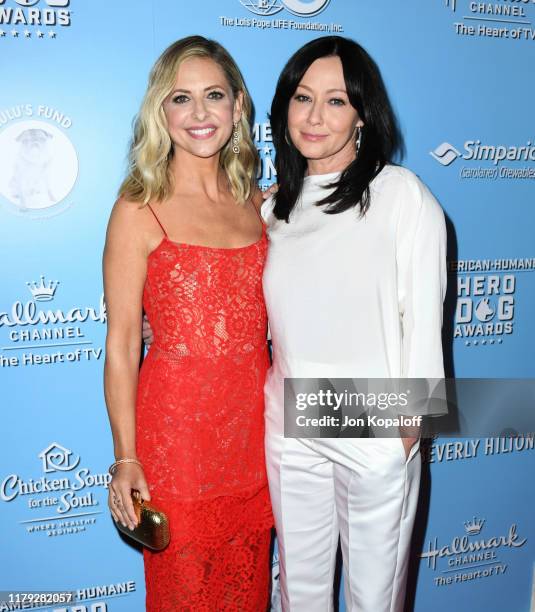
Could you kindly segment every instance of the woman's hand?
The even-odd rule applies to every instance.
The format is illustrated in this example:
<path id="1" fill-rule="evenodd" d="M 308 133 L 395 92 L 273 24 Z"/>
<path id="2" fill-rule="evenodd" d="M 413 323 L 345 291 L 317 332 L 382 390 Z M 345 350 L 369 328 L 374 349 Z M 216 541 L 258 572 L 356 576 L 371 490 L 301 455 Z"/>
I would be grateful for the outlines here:
<path id="1" fill-rule="evenodd" d="M 402 438 L 403 445 L 404 445 L 405 454 L 405 458 L 407 461 L 412 447 L 416 442 L 419 438 L 419 436 L 415 437 L 406 437 Z"/>
<path id="2" fill-rule="evenodd" d="M 123 463 L 118 465 L 109 485 L 109 492 L 108 505 L 115 521 L 119 522 L 133 530 L 137 525 L 137 519 L 131 497 L 131 490 L 135 489 L 139 491 L 142 499 L 150 502 L 151 498 L 143 470 L 138 464 L 130 463 Z"/>
<path id="3" fill-rule="evenodd" d="M 154 338 L 153 336 L 153 332 L 148 319 L 146 315 L 144 315 L 142 325 L 142 335 L 143 341 L 146 346 L 150 346 L 153 342 Z"/>
<path id="4" fill-rule="evenodd" d="M 262 196 L 264 200 L 265 200 L 277 192 L 279 188 L 277 183 L 274 183 L 266 190 L 262 192 Z"/>
<path id="5" fill-rule="evenodd" d="M 402 425 L 398 428 L 403 444 L 405 452 L 405 458 L 407 461 L 412 447 L 421 436 L 421 426 Z"/>

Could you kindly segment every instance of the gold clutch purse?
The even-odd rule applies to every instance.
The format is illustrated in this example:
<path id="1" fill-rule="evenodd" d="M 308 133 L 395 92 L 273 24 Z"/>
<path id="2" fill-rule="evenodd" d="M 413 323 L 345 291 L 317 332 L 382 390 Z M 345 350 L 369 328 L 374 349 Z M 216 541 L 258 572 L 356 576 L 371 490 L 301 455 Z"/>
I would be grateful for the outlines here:
<path id="1" fill-rule="evenodd" d="M 127 526 L 123 526 L 121 522 L 116 522 L 117 527 L 121 532 L 143 545 L 149 548 L 157 551 L 162 550 L 169 544 L 170 536 L 168 519 L 165 513 L 159 510 L 149 502 L 142 499 L 138 491 L 132 490 L 131 496 L 137 519 L 137 526 L 131 531 Z"/>

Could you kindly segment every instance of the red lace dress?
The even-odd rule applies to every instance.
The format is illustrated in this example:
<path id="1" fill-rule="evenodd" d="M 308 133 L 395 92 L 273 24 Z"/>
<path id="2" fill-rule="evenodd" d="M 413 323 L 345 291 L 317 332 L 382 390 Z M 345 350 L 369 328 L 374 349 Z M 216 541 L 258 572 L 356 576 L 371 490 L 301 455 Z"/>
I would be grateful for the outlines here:
<path id="1" fill-rule="evenodd" d="M 265 470 L 263 385 L 268 363 L 266 336 L 267 320 L 261 282 L 267 246 L 264 229 L 261 239 L 252 245 L 233 249 L 196 246 L 171 242 L 166 235 L 149 257 L 143 303 L 154 333 L 154 340 L 141 369 L 137 394 L 136 439 L 138 455 L 143 464 L 152 499 L 170 517 L 171 542 L 163 552 L 144 551 L 147 612 L 265 611 L 268 603 L 270 530 L 273 523 Z"/>

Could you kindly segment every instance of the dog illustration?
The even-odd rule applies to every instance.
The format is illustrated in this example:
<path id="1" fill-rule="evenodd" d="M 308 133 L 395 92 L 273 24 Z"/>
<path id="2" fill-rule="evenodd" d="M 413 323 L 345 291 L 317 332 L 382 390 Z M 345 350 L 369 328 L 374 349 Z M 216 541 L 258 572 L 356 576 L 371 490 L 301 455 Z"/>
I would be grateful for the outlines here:
<path id="1" fill-rule="evenodd" d="M 20 144 L 15 160 L 13 175 L 10 182 L 10 192 L 22 210 L 46 208 L 58 202 L 52 192 L 49 181 L 49 168 L 54 155 L 52 144 L 53 135 L 45 130 L 32 128 L 24 130 L 17 136 L 16 141 Z"/>
<path id="2" fill-rule="evenodd" d="M 480 321 L 485 322 L 490 320 L 494 314 L 494 310 L 490 307 L 489 302 L 489 298 L 483 298 L 478 304 L 475 311 L 476 316 Z"/>

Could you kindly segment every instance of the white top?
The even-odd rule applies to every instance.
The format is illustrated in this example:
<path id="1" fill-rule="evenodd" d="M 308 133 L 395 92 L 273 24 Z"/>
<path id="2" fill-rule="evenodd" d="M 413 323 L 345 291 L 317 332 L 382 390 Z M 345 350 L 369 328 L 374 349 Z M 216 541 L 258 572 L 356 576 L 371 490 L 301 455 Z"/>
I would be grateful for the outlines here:
<path id="1" fill-rule="evenodd" d="M 329 192 L 322 185 L 338 178 L 338 173 L 305 177 L 302 194 L 287 223 L 276 219 L 272 214 L 273 198 L 267 199 L 262 208 L 262 215 L 268 226 L 269 246 L 263 283 L 273 346 L 274 364 L 269 373 L 266 388 L 267 405 L 282 402 L 281 387 L 284 377 L 409 378 L 440 378 L 444 377 L 441 335 L 443 304 L 446 288 L 446 231 L 443 211 L 431 193 L 415 174 L 404 168 L 387 165 L 370 184 L 370 207 L 362 219 L 357 207 L 338 214 L 326 214 L 315 204 Z"/>

